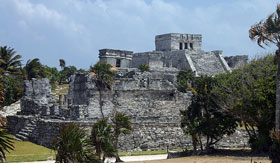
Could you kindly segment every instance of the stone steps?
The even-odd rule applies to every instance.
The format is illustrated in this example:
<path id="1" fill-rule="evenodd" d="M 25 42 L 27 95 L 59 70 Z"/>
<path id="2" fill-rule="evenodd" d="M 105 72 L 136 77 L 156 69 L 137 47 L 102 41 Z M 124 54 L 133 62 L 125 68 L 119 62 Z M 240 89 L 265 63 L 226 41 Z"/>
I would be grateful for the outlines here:
<path id="1" fill-rule="evenodd" d="M 36 122 L 34 120 L 30 120 L 29 123 L 28 123 L 16 134 L 14 139 L 17 140 L 21 141 L 25 141 L 29 140 L 29 138 L 32 134 L 32 133 L 36 126 Z"/>

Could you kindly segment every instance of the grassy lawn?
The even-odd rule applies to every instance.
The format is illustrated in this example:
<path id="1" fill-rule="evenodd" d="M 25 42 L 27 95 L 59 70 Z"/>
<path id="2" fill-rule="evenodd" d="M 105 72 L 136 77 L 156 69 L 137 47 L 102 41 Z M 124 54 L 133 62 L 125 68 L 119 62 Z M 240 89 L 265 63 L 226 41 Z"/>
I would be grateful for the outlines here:
<path id="1" fill-rule="evenodd" d="M 15 147 L 14 151 L 10 151 L 10 153 L 6 153 L 8 163 L 9 162 L 18 162 L 37 161 L 42 161 L 47 160 L 48 157 L 53 156 L 55 159 L 54 155 L 54 151 L 51 150 L 42 146 L 37 145 L 33 143 L 25 141 L 14 141 L 14 145 Z"/>
<path id="2" fill-rule="evenodd" d="M 6 153 L 8 163 L 9 162 L 19 162 L 38 161 L 43 161 L 48 159 L 46 158 L 53 156 L 54 159 L 55 157 L 55 155 L 53 150 L 49 149 L 39 145 L 26 141 L 18 141 L 14 140 L 14 144 L 15 148 L 14 151 L 10 151 L 10 153 Z M 167 153 L 166 150 L 161 150 L 163 151 L 149 151 L 129 152 L 120 152 L 120 156 L 124 156 L 129 155 L 133 156 L 142 155 L 150 155 L 165 154 Z"/>

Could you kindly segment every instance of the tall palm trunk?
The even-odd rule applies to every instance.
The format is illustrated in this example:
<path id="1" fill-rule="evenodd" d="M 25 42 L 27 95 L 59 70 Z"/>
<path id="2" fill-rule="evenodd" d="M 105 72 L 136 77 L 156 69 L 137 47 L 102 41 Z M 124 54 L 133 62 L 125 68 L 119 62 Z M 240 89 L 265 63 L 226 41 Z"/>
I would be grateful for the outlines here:
<path id="1" fill-rule="evenodd" d="M 102 88 L 99 87 L 98 89 L 99 93 L 99 102 L 100 110 L 102 117 L 103 120 L 104 118 L 103 107 L 103 103 L 102 98 L 103 100 L 102 95 Z"/>
<path id="2" fill-rule="evenodd" d="M 118 141 L 118 136 L 114 143 L 114 146 L 116 150 L 116 162 L 125 162 L 121 160 L 118 153 L 118 147 L 117 149 Z"/>
<path id="3" fill-rule="evenodd" d="M 276 88 L 276 105 L 275 116 L 275 120 L 276 130 L 277 128 L 280 132 L 280 45 L 278 45 L 278 50 L 276 51 L 276 55 L 275 55 L 277 62 L 278 66 L 277 69 L 277 73 Z"/>
<path id="4" fill-rule="evenodd" d="M 115 137 L 114 146 L 116 150 L 116 162 L 125 162 L 121 160 L 118 153 L 118 139 L 120 134 L 118 131 L 116 134 L 115 132 Z"/>

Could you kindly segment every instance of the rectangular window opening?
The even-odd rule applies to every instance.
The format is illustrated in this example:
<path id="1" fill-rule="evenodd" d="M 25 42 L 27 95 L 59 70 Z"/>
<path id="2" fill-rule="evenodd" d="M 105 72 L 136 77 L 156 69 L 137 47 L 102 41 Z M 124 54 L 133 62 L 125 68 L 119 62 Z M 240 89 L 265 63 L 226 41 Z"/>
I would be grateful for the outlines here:
<path id="1" fill-rule="evenodd" d="M 193 43 L 190 43 L 190 49 L 193 49 Z"/>
<path id="2" fill-rule="evenodd" d="M 121 67 L 121 60 L 120 59 L 116 59 L 116 67 Z"/>
<path id="3" fill-rule="evenodd" d="M 188 43 L 183 44 L 185 45 L 184 49 L 188 49 Z"/>
<path id="4" fill-rule="evenodd" d="M 183 48 L 183 43 L 180 43 L 179 45 L 179 49 L 182 50 Z"/>

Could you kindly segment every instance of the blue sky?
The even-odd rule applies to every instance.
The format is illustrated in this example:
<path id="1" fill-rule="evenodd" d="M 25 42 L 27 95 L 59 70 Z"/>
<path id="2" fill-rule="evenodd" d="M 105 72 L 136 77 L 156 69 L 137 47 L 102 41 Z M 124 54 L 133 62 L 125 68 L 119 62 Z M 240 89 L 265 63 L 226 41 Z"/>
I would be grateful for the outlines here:
<path id="1" fill-rule="evenodd" d="M 98 61 L 98 50 L 104 48 L 131 50 L 135 52 L 151 51 L 155 49 L 154 44 L 154 38 L 156 34 L 171 33 L 198 33 L 203 35 L 203 49 L 207 51 L 216 50 L 223 50 L 223 55 L 226 56 L 246 54 L 252 57 L 263 54 L 267 52 L 273 52 L 274 47 L 269 47 L 265 49 L 259 48 L 256 43 L 251 41 L 248 36 L 248 31 L 252 25 L 265 18 L 275 10 L 278 1 L 274 0 L 181 0 L 46 0 L 0 0 L 0 46 L 6 45 L 13 48 L 23 56 L 24 64 L 28 59 L 39 58 L 43 64 L 51 66 L 59 66 L 59 58 L 66 60 L 67 65 L 73 65 L 79 68 L 87 68 Z"/>

